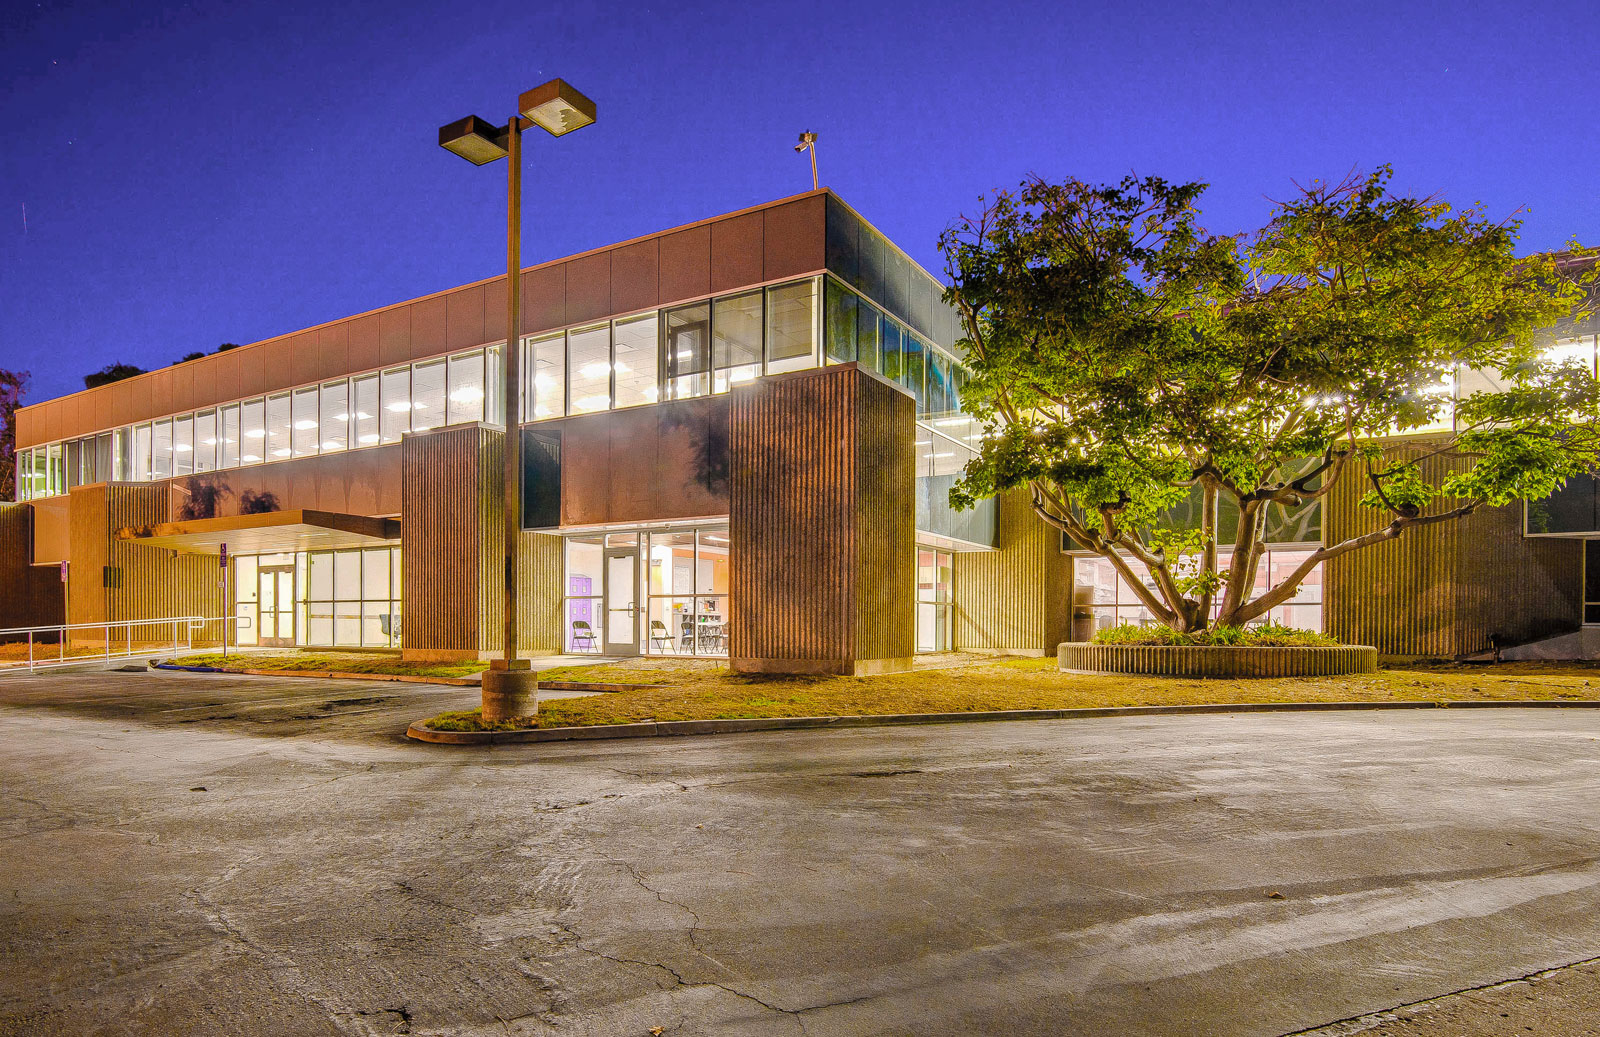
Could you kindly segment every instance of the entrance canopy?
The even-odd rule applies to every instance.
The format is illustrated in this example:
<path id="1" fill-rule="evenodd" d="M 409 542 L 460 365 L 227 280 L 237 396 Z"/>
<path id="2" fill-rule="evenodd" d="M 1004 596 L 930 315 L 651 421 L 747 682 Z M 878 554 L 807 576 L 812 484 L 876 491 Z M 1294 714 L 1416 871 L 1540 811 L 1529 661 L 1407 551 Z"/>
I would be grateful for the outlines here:
<path id="1" fill-rule="evenodd" d="M 308 510 L 296 510 L 165 523 L 144 527 L 127 527 L 117 530 L 117 539 L 152 547 L 201 554 L 219 555 L 225 543 L 230 555 L 322 550 L 370 546 L 400 539 L 400 520 Z"/>

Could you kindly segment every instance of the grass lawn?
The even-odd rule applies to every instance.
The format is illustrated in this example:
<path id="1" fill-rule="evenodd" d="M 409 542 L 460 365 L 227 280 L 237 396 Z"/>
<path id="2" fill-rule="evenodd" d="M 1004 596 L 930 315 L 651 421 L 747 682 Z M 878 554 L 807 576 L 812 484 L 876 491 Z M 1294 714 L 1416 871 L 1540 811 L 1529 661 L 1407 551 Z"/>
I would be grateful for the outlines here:
<path id="1" fill-rule="evenodd" d="M 407 663 L 396 654 L 369 652 L 323 652 L 285 651 L 280 653 L 251 651 L 247 653 L 232 653 L 225 657 L 219 652 L 184 655 L 169 660 L 175 664 L 189 666 L 209 666 L 217 668 L 286 671 L 329 672 L 457 678 L 471 676 L 487 668 L 485 662 L 437 663 Z"/>
<path id="2" fill-rule="evenodd" d="M 1444 664 L 1382 670 L 1376 674 L 1294 679 L 1192 679 L 1060 674 L 1053 659 L 994 659 L 958 666 L 863 678 L 738 675 L 715 663 L 642 661 L 544 672 L 542 678 L 661 684 L 665 687 L 544 702 L 535 721 L 537 727 L 551 727 L 720 718 L 856 715 L 1149 705 L 1275 702 L 1526 699 L 1600 699 L 1600 668 L 1590 664 L 1506 663 L 1492 666 Z"/>

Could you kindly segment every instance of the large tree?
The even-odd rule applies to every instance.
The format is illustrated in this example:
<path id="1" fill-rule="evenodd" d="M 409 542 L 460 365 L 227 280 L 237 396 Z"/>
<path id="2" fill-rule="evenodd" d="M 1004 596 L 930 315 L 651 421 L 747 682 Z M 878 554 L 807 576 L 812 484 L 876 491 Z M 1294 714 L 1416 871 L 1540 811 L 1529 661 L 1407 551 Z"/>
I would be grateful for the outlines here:
<path id="1" fill-rule="evenodd" d="M 0 369 L 0 501 L 14 500 L 16 496 L 16 411 L 20 404 L 21 395 L 29 377 L 29 372 Z"/>
<path id="2" fill-rule="evenodd" d="M 1516 257 L 1517 220 L 1492 221 L 1479 206 L 1456 211 L 1439 199 L 1395 196 L 1386 166 L 1371 175 L 1298 187 L 1253 234 L 1211 235 L 1200 226 L 1197 203 L 1206 185 L 1131 178 L 1113 185 L 1033 180 L 984 200 L 980 214 L 958 220 L 940 241 L 974 376 L 966 401 L 987 428 L 980 455 L 951 492 L 956 506 L 1024 486 L 1038 515 L 1114 565 L 1153 614 L 1179 631 L 1248 624 L 1289 599 L 1313 567 L 1336 556 L 1519 498 L 1541 498 L 1600 461 L 1599 392 L 1591 369 L 1540 362 L 1536 333 L 1581 308 L 1593 266 L 1576 245 L 1560 256 Z M 1353 466 L 1368 491 L 1363 502 L 1387 518 L 1371 533 L 1322 546 L 1273 587 L 1254 585 L 1270 511 L 1314 502 Z M 1455 457 L 1448 476 L 1429 481 L 1417 451 L 1385 450 L 1391 436 L 1441 426 L 1451 430 L 1427 440 L 1422 453 Z M 1462 369 L 1494 372 L 1505 390 L 1455 399 L 1453 380 Z M 1230 563 L 1219 565 L 1219 512 L 1236 512 Z M 1198 522 L 1173 521 L 1194 496 Z"/>

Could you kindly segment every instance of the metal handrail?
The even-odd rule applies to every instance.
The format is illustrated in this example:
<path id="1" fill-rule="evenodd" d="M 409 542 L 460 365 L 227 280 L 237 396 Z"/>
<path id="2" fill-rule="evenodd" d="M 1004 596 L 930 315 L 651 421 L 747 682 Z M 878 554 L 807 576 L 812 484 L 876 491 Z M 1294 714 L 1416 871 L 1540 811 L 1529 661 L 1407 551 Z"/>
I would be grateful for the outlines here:
<path id="1" fill-rule="evenodd" d="M 25 669 L 30 672 L 42 668 L 129 657 L 167 650 L 193 650 L 195 631 L 214 622 L 223 624 L 221 645 L 224 656 L 229 648 L 229 626 L 233 631 L 233 646 L 237 648 L 237 631 L 251 623 L 249 616 L 234 615 L 230 616 L 182 616 L 72 624 L 60 624 L 0 629 L 0 638 L 17 639 L 17 635 L 27 635 L 28 659 L 8 660 L 0 659 L 0 671 Z M 68 654 L 71 631 L 103 630 L 104 651 Z M 154 633 L 170 630 L 170 637 L 143 637 L 135 648 L 134 627 L 155 627 Z M 35 649 L 47 644 L 42 637 L 54 633 L 57 653 L 41 655 Z M 114 650 L 113 645 L 119 639 L 123 646 Z M 122 637 L 114 636 L 119 629 Z"/>

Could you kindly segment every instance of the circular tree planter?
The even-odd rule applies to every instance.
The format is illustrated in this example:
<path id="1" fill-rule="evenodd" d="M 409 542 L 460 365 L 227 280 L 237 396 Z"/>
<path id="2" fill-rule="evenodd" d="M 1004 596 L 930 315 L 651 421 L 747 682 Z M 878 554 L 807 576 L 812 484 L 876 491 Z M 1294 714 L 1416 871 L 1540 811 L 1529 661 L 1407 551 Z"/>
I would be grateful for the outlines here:
<path id="1" fill-rule="evenodd" d="M 1119 674 L 1184 677 L 1305 677 L 1377 672 L 1377 648 L 1365 646 L 1307 647 L 1162 646 L 1100 645 L 1087 642 L 1069 642 L 1058 645 L 1058 666 L 1062 672 L 1086 674 Z"/>

